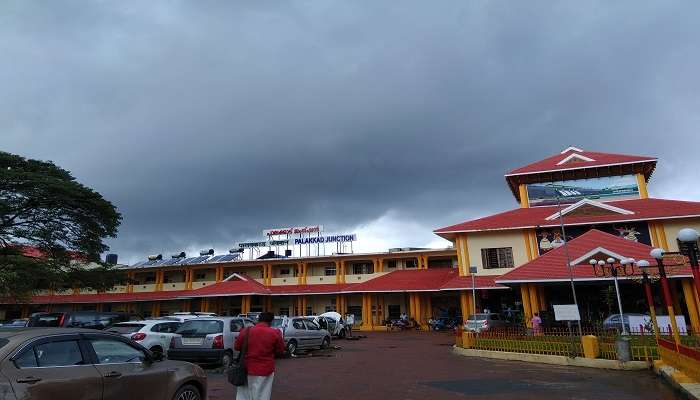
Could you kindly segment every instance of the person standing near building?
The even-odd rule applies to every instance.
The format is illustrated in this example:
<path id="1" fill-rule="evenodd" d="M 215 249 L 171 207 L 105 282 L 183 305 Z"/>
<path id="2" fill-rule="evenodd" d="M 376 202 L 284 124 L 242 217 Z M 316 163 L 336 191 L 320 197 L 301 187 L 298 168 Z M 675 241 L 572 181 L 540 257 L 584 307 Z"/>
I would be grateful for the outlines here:
<path id="1" fill-rule="evenodd" d="M 267 311 L 259 315 L 258 323 L 254 326 L 243 330 L 236 338 L 234 348 L 239 352 L 243 347 L 244 340 L 248 340 L 243 362 L 247 370 L 248 377 L 246 385 L 237 387 L 236 400 L 270 400 L 275 368 L 275 356 L 284 354 L 285 348 L 284 342 L 280 331 L 269 326 L 275 316 Z"/>
<path id="2" fill-rule="evenodd" d="M 539 318 L 539 313 L 535 312 L 533 318 L 532 316 L 531 322 L 533 333 L 536 337 L 537 336 L 541 335 L 541 329 L 542 321 L 540 317 Z"/>
<path id="3" fill-rule="evenodd" d="M 350 313 L 348 313 L 345 320 L 346 322 L 346 327 L 347 335 L 348 337 L 352 337 L 352 331 L 354 324 L 354 314 Z"/>

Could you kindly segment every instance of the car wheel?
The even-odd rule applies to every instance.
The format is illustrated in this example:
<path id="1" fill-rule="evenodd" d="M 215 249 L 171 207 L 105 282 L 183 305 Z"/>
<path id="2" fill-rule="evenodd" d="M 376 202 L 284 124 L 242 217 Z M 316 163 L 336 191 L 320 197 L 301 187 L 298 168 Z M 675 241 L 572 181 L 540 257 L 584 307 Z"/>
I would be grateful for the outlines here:
<path id="1" fill-rule="evenodd" d="M 197 388 L 191 385 L 185 385 L 178 390 L 173 397 L 173 400 L 202 400 L 202 395 Z"/>
<path id="2" fill-rule="evenodd" d="M 227 368 L 232 364 L 233 360 L 233 356 L 231 352 L 230 351 L 226 351 L 222 357 L 222 366 L 225 368 Z"/>
<path id="3" fill-rule="evenodd" d="M 329 337 L 325 337 L 322 342 L 320 349 L 326 349 L 330 347 L 330 339 Z"/>
<path id="4" fill-rule="evenodd" d="M 290 355 L 294 355 L 296 353 L 297 349 L 297 342 L 294 340 L 290 340 L 287 345 L 287 351 Z"/>

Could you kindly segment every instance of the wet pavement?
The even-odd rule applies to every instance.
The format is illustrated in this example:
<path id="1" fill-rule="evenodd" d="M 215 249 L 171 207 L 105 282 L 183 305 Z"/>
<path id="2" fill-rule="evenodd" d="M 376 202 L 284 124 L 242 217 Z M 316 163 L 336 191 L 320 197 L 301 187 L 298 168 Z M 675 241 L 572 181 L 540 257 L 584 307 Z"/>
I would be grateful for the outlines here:
<path id="1" fill-rule="evenodd" d="M 395 332 L 391 333 L 369 333 L 367 338 L 359 341 L 333 341 L 343 349 L 315 353 L 311 356 L 278 360 L 272 399 L 299 400 L 326 399 L 413 399 L 417 400 L 436 399 L 570 399 L 613 399 L 617 400 L 636 399 L 649 399 L 662 400 L 679 398 L 676 393 L 650 371 L 613 371 L 464 357 L 455 355 L 451 352 L 452 335 L 430 332 Z M 235 399 L 235 392 L 222 375 L 211 371 L 209 378 L 209 400 Z"/>

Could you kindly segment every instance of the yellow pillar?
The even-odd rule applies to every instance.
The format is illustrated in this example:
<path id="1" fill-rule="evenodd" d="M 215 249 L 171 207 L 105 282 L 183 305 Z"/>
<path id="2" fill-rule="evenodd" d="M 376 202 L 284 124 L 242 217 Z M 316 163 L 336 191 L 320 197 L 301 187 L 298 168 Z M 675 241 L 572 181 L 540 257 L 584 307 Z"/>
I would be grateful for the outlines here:
<path id="1" fill-rule="evenodd" d="M 343 273 L 342 268 L 343 264 L 339 261 L 336 260 L 334 263 L 335 264 L 336 276 L 336 284 L 340 284 L 342 283 L 342 279 Z"/>
<path id="2" fill-rule="evenodd" d="M 28 318 L 30 315 L 30 310 L 29 305 L 23 305 L 21 309 L 21 318 Z"/>
<path id="3" fill-rule="evenodd" d="M 519 187 L 519 193 L 521 208 L 528 208 L 529 206 L 529 200 L 527 192 L 527 188 L 525 184 L 520 184 Z"/>
<path id="4" fill-rule="evenodd" d="M 250 312 L 251 300 L 251 296 L 249 295 L 245 295 L 241 297 L 241 313 L 245 314 Z"/>
<path id="5" fill-rule="evenodd" d="M 272 296 L 265 296 L 264 301 L 264 308 L 266 312 L 273 312 Z"/>
<path id="6" fill-rule="evenodd" d="M 188 299 L 183 301 L 183 312 L 190 312 L 191 310 L 191 300 Z"/>
<path id="7" fill-rule="evenodd" d="M 652 222 L 651 222 L 647 225 L 649 226 L 650 236 L 652 247 L 661 247 L 661 245 L 657 232 L 656 228 L 656 224 Z"/>
<path id="8" fill-rule="evenodd" d="M 534 284 L 529 284 L 528 287 L 529 291 L 530 305 L 531 312 L 534 317 L 534 313 L 539 312 L 539 307 L 538 290 L 536 285 Z"/>
<path id="9" fill-rule="evenodd" d="M 217 266 L 216 271 L 216 282 L 221 282 L 223 279 L 223 266 Z"/>
<path id="10" fill-rule="evenodd" d="M 637 183 L 639 188 L 640 196 L 643 200 L 644 199 L 648 198 L 648 193 L 646 181 L 644 174 L 638 173 L 637 175 L 636 173 Z"/>
<path id="11" fill-rule="evenodd" d="M 467 321 L 468 317 L 474 313 L 472 294 L 470 291 L 460 291 L 460 302 L 463 322 Z"/>
<path id="12" fill-rule="evenodd" d="M 531 261 L 533 259 L 532 252 L 532 248 L 529 234 L 527 230 L 523 230 L 523 234 L 525 245 L 526 250 L 526 254 L 528 258 L 528 261 Z"/>
<path id="13" fill-rule="evenodd" d="M 207 312 L 208 308 L 208 302 L 207 298 L 201 298 L 200 305 L 200 312 Z"/>
<path id="14" fill-rule="evenodd" d="M 383 272 L 383 259 L 379 258 L 378 258 L 376 259 L 375 260 L 375 268 L 374 272 Z"/>
<path id="15" fill-rule="evenodd" d="M 529 289 L 527 284 L 521 284 L 520 288 L 521 292 L 521 296 L 524 312 L 524 320 L 527 327 L 531 326 L 532 311 L 531 309 L 530 302 Z"/>
<path id="16" fill-rule="evenodd" d="M 661 221 L 654 225 L 656 225 L 658 233 L 659 241 L 662 248 L 667 251 L 669 250 L 669 247 L 666 235 L 664 226 L 663 221 Z"/>
<path id="17" fill-rule="evenodd" d="M 459 272 L 460 276 L 469 276 L 469 272 L 470 260 L 468 248 L 468 240 L 466 235 L 461 235 L 456 237 L 455 243 L 455 247 L 457 254 L 458 258 Z"/>
<path id="18" fill-rule="evenodd" d="M 301 285 L 303 282 L 302 264 L 301 263 L 297 263 L 295 266 L 297 277 L 297 284 Z"/>
<path id="19" fill-rule="evenodd" d="M 692 332 L 700 332 L 700 316 L 698 313 L 698 305 L 696 302 L 695 291 L 695 287 L 691 279 L 683 279 L 682 282 L 684 297 L 688 311 L 691 323 Z"/>
<path id="20" fill-rule="evenodd" d="M 132 280 L 134 279 L 134 273 L 135 272 L 131 271 L 127 273 L 127 280 L 128 278 L 127 285 L 127 293 L 133 293 L 133 284 Z"/>

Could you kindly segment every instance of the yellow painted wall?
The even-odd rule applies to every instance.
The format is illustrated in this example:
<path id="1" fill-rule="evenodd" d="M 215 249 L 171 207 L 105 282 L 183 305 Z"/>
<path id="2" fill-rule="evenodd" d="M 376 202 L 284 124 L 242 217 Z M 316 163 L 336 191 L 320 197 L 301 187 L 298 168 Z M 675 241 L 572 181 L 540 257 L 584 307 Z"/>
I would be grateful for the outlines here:
<path id="1" fill-rule="evenodd" d="M 676 239 L 679 231 L 684 228 L 692 228 L 700 231 L 700 218 L 686 218 L 688 219 L 659 221 L 654 221 L 658 227 L 662 225 L 668 244 L 668 251 L 678 251 L 678 248 Z"/>
<path id="2" fill-rule="evenodd" d="M 511 247 L 513 251 L 514 268 L 528 262 L 526 247 L 522 230 L 512 230 L 510 231 L 469 233 L 468 240 L 468 249 L 470 265 L 477 266 L 479 275 L 501 275 L 512 270 L 512 268 L 488 269 L 484 269 L 481 256 L 481 248 L 490 248 Z"/>

